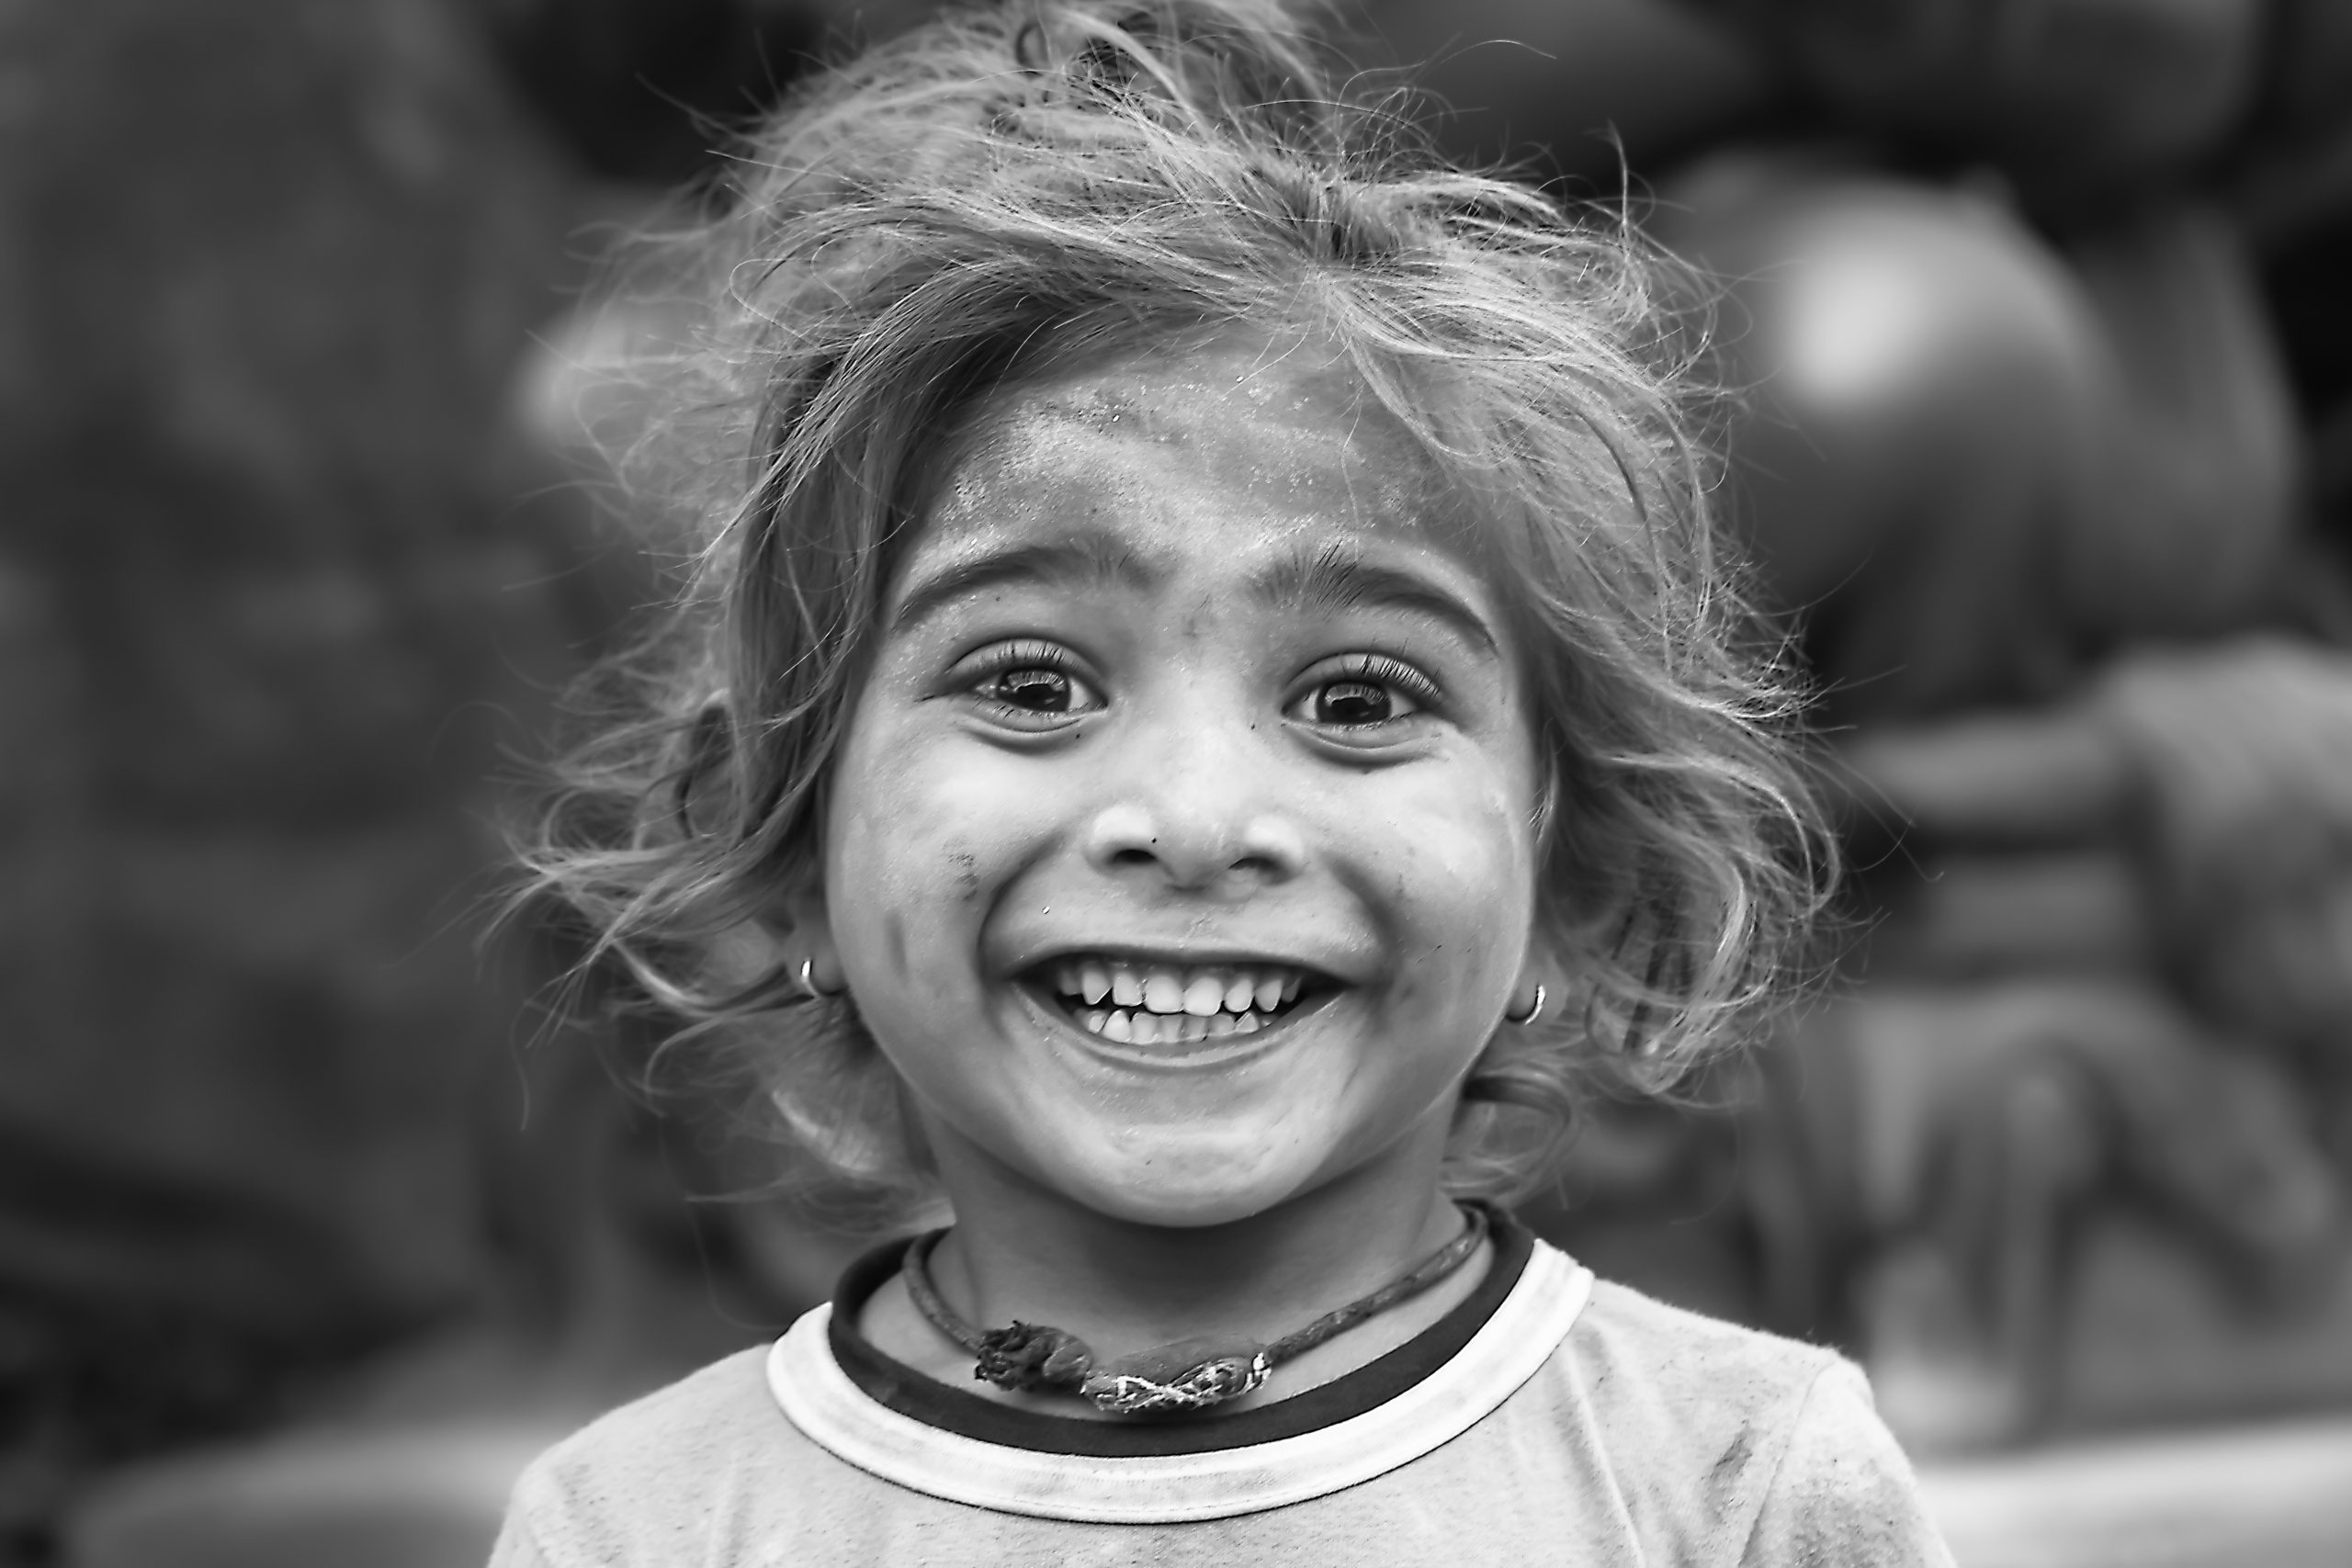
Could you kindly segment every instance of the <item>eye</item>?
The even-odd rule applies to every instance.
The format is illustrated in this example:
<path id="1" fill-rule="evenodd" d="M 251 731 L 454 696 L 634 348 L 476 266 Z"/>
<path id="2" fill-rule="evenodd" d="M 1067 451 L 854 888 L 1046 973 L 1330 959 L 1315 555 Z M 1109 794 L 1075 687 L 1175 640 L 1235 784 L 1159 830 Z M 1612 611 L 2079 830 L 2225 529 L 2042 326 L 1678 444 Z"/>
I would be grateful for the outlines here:
<path id="1" fill-rule="evenodd" d="M 1376 725 L 1412 711 L 1409 702 L 1376 682 L 1351 680 L 1326 682 L 1313 693 L 1314 720 L 1318 723 L 1345 726 Z"/>
<path id="2" fill-rule="evenodd" d="M 989 717 L 1019 728 L 1046 728 L 1104 706 L 1101 694 L 1070 667 L 1075 661 L 1069 650 L 1054 643 L 1024 640 L 986 648 L 965 660 L 954 673 L 956 685 L 977 702 Z"/>
<path id="3" fill-rule="evenodd" d="M 1385 726 L 1418 714 L 1436 697 L 1435 684 L 1415 669 L 1397 660 L 1375 655 L 1350 655 L 1313 675 L 1305 691 L 1291 704 L 1290 716 L 1325 728 L 1363 730 Z"/>
<path id="4" fill-rule="evenodd" d="M 1067 714 L 1080 698 L 1081 688 L 1066 671 L 1040 666 L 1029 666 L 1000 671 L 988 677 L 978 690 L 995 700 L 1027 712 L 1041 714 Z"/>

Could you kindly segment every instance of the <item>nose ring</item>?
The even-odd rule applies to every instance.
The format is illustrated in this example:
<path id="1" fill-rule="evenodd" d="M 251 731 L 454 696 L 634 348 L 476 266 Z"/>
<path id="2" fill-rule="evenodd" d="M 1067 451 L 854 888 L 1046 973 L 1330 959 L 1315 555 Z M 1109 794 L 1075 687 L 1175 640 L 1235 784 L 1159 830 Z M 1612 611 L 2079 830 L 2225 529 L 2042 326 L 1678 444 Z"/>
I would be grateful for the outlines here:
<path id="1" fill-rule="evenodd" d="M 812 976 L 813 957 L 803 957 L 797 972 L 798 984 L 809 1000 L 818 1001 L 825 1000 L 825 995 L 814 985 Z"/>
<path id="2" fill-rule="evenodd" d="M 1536 986 L 1533 1001 L 1525 1013 L 1516 1017 L 1506 1015 L 1504 1021 L 1515 1026 L 1523 1027 L 1533 1024 L 1544 1012 L 1546 1003 L 1547 996 L 1545 987 L 1540 983 Z"/>

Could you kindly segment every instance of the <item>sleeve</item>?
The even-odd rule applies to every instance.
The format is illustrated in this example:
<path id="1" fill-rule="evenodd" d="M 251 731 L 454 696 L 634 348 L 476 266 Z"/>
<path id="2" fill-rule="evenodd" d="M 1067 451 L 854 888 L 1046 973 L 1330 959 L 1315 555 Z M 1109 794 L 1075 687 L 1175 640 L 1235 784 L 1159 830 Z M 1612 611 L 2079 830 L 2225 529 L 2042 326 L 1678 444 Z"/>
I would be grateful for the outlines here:
<path id="1" fill-rule="evenodd" d="M 1950 1551 L 1928 1517 L 1910 1464 L 1872 1407 L 1869 1388 L 1859 1369 L 1842 1360 L 1821 1373 L 1805 1396 L 1786 1449 L 1762 1501 L 1740 1562 L 1747 1568 L 1953 1568 Z"/>

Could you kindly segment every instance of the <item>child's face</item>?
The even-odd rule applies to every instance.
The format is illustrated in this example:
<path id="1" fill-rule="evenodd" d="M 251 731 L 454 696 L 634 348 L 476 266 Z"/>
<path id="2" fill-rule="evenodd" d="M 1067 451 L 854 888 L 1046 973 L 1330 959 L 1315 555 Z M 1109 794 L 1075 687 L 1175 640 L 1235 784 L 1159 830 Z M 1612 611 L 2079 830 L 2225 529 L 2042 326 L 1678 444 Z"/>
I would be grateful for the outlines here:
<path id="1" fill-rule="evenodd" d="M 1529 716 L 1497 596 L 1447 539 L 1448 504 L 1402 429 L 1321 349 L 1248 341 L 1175 358 L 1156 357 L 1012 395 L 990 412 L 894 581 L 884 639 L 835 772 L 824 873 L 830 920 L 861 1015 L 917 1098 L 943 1163 L 984 1158 L 1094 1211 L 1143 1224 L 1206 1225 L 1255 1213 L 1378 1160 L 1435 1161 L 1461 1078 L 1495 1027 L 1527 952 L 1533 892 L 1536 770 Z"/>

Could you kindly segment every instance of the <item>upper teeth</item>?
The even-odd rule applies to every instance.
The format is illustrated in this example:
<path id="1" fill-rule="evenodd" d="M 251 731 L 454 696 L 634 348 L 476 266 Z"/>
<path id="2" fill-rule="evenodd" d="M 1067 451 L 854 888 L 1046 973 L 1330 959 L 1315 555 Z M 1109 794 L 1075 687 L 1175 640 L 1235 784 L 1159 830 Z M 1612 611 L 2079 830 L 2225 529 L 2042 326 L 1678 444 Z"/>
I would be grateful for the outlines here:
<path id="1" fill-rule="evenodd" d="M 1111 1006 L 1163 1015 L 1188 1014 L 1204 1018 L 1225 1013 L 1271 1012 L 1296 998 L 1305 972 L 1286 965 L 1179 966 L 1161 964 L 1136 964 L 1106 957 L 1063 960 L 1053 968 L 1053 982 L 1059 995 L 1079 998 L 1090 1008 L 1110 999 Z"/>

